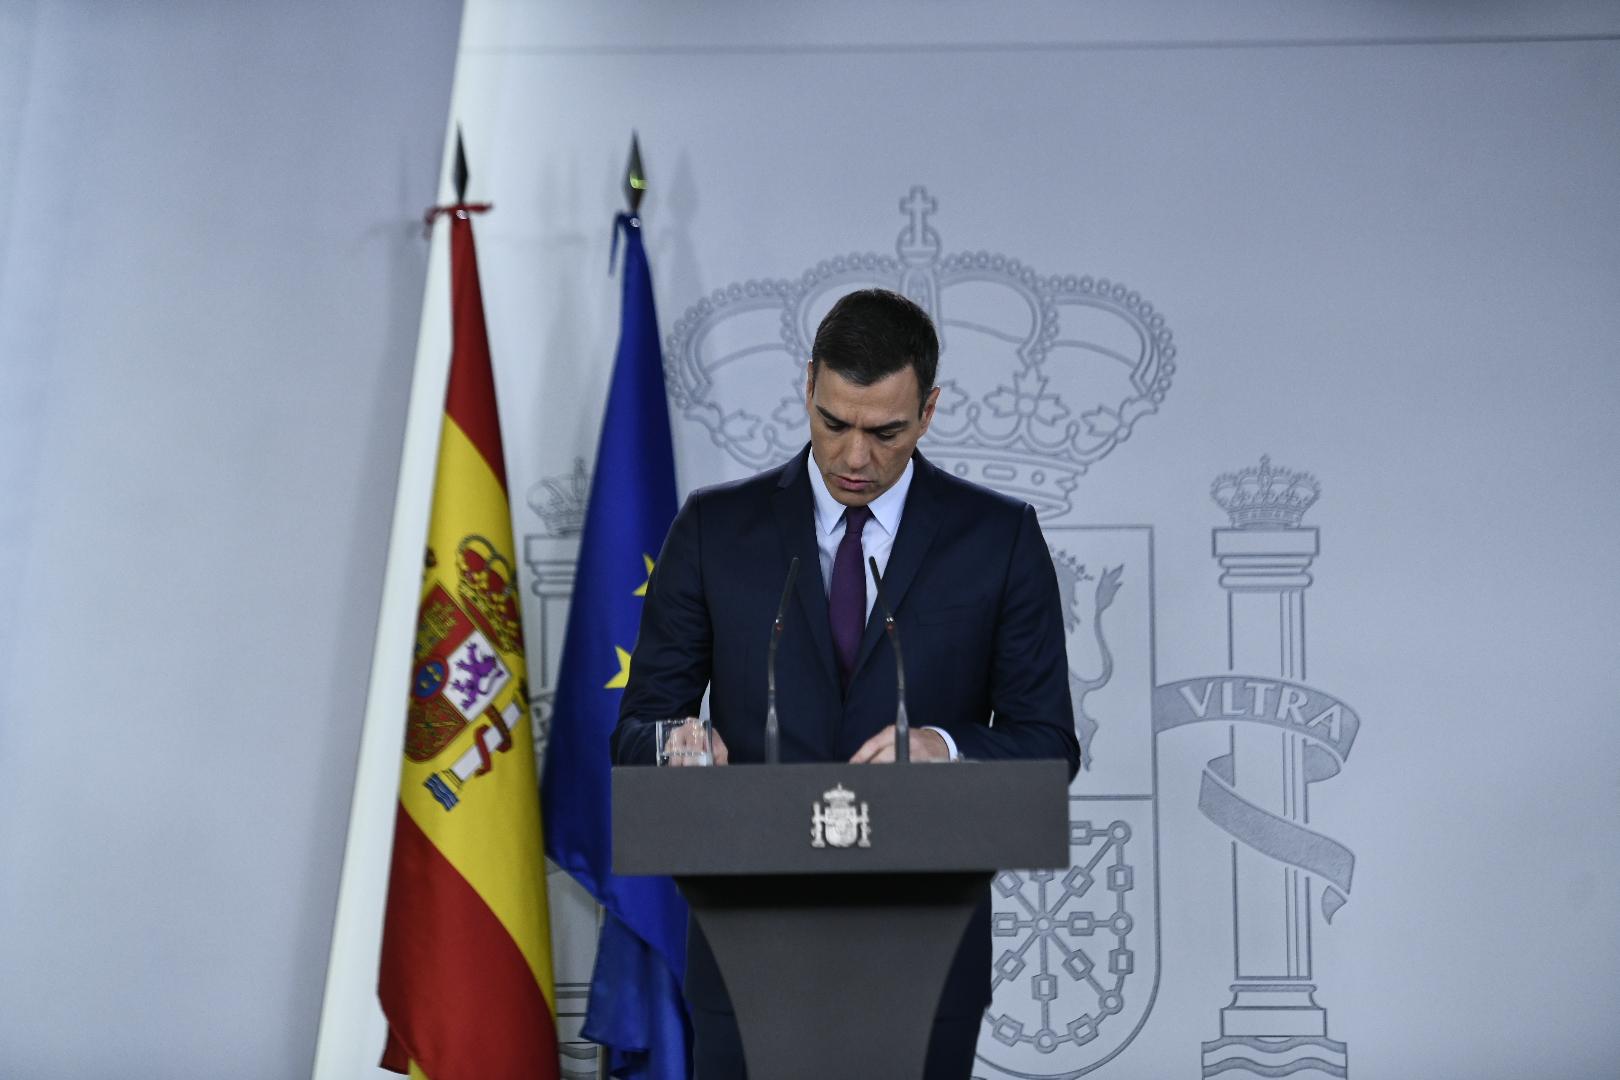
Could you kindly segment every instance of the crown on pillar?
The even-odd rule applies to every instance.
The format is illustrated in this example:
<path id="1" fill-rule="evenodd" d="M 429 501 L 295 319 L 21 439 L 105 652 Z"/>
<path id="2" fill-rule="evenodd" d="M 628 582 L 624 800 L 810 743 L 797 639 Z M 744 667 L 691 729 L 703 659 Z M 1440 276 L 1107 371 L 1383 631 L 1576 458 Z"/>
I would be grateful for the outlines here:
<path id="1" fill-rule="evenodd" d="M 1320 484 L 1311 474 L 1272 467 L 1270 457 L 1262 456 L 1258 469 L 1252 467 L 1217 476 L 1210 491 L 1215 502 L 1228 513 L 1233 527 L 1243 529 L 1298 528 L 1305 513 L 1320 496 Z"/>
<path id="2" fill-rule="evenodd" d="M 590 486 L 590 476 L 582 458 L 576 458 L 572 472 L 568 475 L 544 478 L 532 486 L 527 495 L 527 503 L 543 520 L 548 532 L 555 536 L 572 536 L 582 534 Z"/>

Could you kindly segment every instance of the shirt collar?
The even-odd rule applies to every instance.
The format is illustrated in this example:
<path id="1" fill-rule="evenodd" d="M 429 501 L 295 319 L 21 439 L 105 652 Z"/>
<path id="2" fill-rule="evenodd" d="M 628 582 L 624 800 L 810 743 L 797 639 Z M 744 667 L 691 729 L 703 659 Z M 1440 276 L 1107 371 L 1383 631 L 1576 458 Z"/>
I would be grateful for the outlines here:
<path id="1" fill-rule="evenodd" d="M 914 473 L 914 462 L 908 459 L 903 473 L 893 486 L 868 505 L 874 519 L 890 537 L 895 537 Z M 825 479 L 816 462 L 812 450 L 806 459 L 814 500 L 817 525 L 821 535 L 829 535 L 839 525 L 846 507 L 832 496 L 825 483 Z"/>

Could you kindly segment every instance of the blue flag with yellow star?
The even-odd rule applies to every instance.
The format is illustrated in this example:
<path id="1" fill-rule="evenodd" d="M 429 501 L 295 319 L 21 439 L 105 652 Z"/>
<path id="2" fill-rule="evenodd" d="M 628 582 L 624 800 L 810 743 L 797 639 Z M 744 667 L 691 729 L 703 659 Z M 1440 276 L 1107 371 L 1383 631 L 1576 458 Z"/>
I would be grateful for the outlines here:
<path id="1" fill-rule="evenodd" d="M 585 887 L 605 909 L 583 1034 L 609 1049 L 611 1076 L 641 1080 L 684 1080 L 688 1075 L 689 1024 L 680 992 L 685 960 L 686 907 L 669 878 L 621 877 L 611 874 L 609 737 L 616 723 L 650 571 L 677 509 L 671 433 L 651 281 L 638 219 L 621 213 L 615 225 L 625 242 L 620 334 L 585 520 L 541 784 L 548 855 Z"/>

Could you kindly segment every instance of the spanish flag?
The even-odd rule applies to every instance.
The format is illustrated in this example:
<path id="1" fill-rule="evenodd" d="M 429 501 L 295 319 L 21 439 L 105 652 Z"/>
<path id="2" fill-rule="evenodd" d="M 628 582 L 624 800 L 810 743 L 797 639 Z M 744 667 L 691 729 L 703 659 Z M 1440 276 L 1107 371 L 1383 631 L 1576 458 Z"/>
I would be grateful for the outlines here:
<path id="1" fill-rule="evenodd" d="M 470 214 L 485 207 L 461 203 L 439 211 L 450 218 L 453 349 L 423 571 L 378 990 L 389 1029 L 382 1067 L 431 1080 L 556 1079 L 559 1069 L 540 807 L 525 678 L 524 645 L 504 461 Z"/>

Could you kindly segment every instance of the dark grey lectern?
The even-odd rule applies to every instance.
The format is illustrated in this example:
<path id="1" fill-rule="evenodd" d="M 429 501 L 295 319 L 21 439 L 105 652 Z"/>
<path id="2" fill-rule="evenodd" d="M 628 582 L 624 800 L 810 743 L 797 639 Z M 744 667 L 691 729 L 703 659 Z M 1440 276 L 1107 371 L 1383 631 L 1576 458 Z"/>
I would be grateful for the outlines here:
<path id="1" fill-rule="evenodd" d="M 613 840 L 615 873 L 674 876 L 714 952 L 734 1006 L 751 1080 L 823 1080 L 921 1077 L 939 994 L 969 919 L 995 869 L 1007 867 L 1055 868 L 1069 865 L 1067 771 L 1060 760 L 902 765 L 799 764 L 690 768 L 627 767 L 613 769 Z"/>

